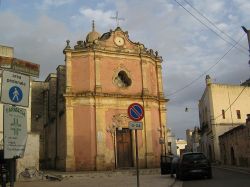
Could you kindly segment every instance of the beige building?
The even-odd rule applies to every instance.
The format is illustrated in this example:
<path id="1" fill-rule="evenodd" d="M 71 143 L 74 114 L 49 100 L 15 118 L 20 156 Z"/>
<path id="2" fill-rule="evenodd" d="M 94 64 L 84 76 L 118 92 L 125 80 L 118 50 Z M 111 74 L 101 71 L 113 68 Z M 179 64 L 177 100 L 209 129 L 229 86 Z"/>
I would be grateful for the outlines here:
<path id="1" fill-rule="evenodd" d="M 0 45 L 0 56 L 2 57 L 6 57 L 13 58 L 14 56 L 14 48 L 12 47 Z"/>
<path id="2" fill-rule="evenodd" d="M 244 167 L 250 167 L 250 118 L 250 114 L 247 114 L 246 124 L 238 126 L 224 133 L 223 135 L 219 136 L 220 147 L 221 157 L 221 162 L 226 165 L 234 165 Z"/>
<path id="3" fill-rule="evenodd" d="M 168 128 L 167 131 L 167 143 L 168 147 L 167 150 L 168 148 L 168 153 L 166 154 L 170 154 L 177 155 L 177 150 L 176 141 L 176 137 L 174 133 L 172 132 L 170 128 Z"/>
<path id="4" fill-rule="evenodd" d="M 180 155 L 186 151 L 187 141 L 185 140 L 178 139 L 176 140 L 177 154 L 178 156 L 182 156 Z"/>
<path id="5" fill-rule="evenodd" d="M 186 137 L 187 143 L 186 150 L 188 151 L 192 151 L 192 140 L 193 130 L 189 129 L 187 129 L 186 132 Z"/>
<path id="6" fill-rule="evenodd" d="M 195 152 L 199 152 L 200 150 L 200 129 L 198 127 L 194 127 L 194 129 L 193 130 L 189 129 L 186 130 L 186 136 L 187 142 L 186 151 Z"/>
<path id="7" fill-rule="evenodd" d="M 40 99 L 37 95 L 43 94 L 44 105 L 38 107 L 31 113 L 37 114 L 41 114 L 41 119 L 37 123 L 44 125 L 44 142 L 43 140 L 44 153 L 42 162 L 45 167 L 69 171 L 86 170 L 107 170 L 116 168 L 135 167 L 135 132 L 129 129 L 129 124 L 130 120 L 127 112 L 129 105 L 133 103 L 138 103 L 143 106 L 145 115 L 141 121 L 143 124 L 143 130 L 138 131 L 139 160 L 141 168 L 147 168 L 158 167 L 160 163 L 160 155 L 168 151 L 166 146 L 160 144 L 158 139 L 164 136 L 164 132 L 157 129 L 167 128 L 166 120 L 166 104 L 167 100 L 164 96 L 163 92 L 162 71 L 162 58 L 155 52 L 151 49 L 146 49 L 142 43 L 130 41 L 128 33 L 119 27 L 101 35 L 95 31 L 94 24 L 92 30 L 83 41 L 78 41 L 74 47 L 70 46 L 69 40 L 64 50 L 65 60 L 65 64 L 58 67 L 56 73 L 48 76 L 44 83 L 34 83 L 42 89 L 34 94 L 32 100 Z"/>
<path id="8" fill-rule="evenodd" d="M 237 85 L 217 84 L 211 82 L 211 79 L 207 74 L 206 79 L 206 87 L 202 96 L 199 102 L 199 111 L 201 134 L 201 151 L 205 153 L 211 160 L 216 161 L 220 161 L 219 136 L 237 126 L 245 123 L 245 117 L 250 111 L 250 102 L 249 98 L 250 92 L 250 87 L 241 86 Z"/>
<path id="9" fill-rule="evenodd" d="M 32 130 L 33 127 L 31 123 L 31 117 L 32 119 L 31 110 L 31 87 L 30 85 L 29 102 L 29 106 L 27 107 L 23 107 L 26 109 L 27 113 L 27 129 L 28 133 L 25 151 L 24 153 L 24 157 L 22 158 L 17 159 L 16 164 L 16 171 L 17 177 L 20 172 L 25 170 L 25 168 L 34 168 L 39 169 L 39 145 L 40 147 L 39 138 L 39 134 L 33 131 Z M 18 65 L 21 71 L 23 66 L 24 67 L 26 68 L 22 71 L 29 72 L 34 71 L 39 71 L 39 65 L 29 62 L 17 59 L 14 59 L 13 54 L 14 54 L 14 50 L 12 47 L 0 46 L 0 88 L 2 87 L 1 83 L 2 71 L 5 70 L 10 70 L 14 72 L 13 67 Z M 0 141 L 1 139 L 0 145 L 0 149 L 3 150 L 3 120 L 0 120 Z M 3 105 L 4 104 L 0 103 L 0 119 L 3 119 Z"/>

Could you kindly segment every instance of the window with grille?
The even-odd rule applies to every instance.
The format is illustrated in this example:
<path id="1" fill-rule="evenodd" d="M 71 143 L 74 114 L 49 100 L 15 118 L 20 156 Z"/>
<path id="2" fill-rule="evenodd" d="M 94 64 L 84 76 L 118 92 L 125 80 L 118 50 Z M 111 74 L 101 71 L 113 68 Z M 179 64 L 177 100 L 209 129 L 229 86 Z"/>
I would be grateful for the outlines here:
<path id="1" fill-rule="evenodd" d="M 237 119 L 241 119 L 241 115 L 240 110 L 236 110 L 237 115 Z"/>
<path id="2" fill-rule="evenodd" d="M 225 110 L 223 108 L 222 113 L 222 118 L 225 119 Z"/>

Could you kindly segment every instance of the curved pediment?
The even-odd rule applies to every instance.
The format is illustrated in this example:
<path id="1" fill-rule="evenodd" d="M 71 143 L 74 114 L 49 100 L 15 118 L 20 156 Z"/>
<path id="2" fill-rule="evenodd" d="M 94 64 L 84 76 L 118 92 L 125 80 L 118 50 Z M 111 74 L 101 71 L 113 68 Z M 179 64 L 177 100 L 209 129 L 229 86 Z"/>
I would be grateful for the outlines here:
<path id="1" fill-rule="evenodd" d="M 162 61 L 162 60 L 161 56 L 158 56 L 158 52 L 151 49 L 147 49 L 144 45 L 138 42 L 134 42 L 129 39 L 128 31 L 124 31 L 119 27 L 118 26 L 115 30 L 111 30 L 101 35 L 99 35 L 99 33 L 95 31 L 94 26 L 93 26 L 92 30 L 87 36 L 85 41 L 77 41 L 77 45 L 74 46 L 74 50 L 83 50 L 93 48 L 106 51 L 120 52 L 124 53 L 139 54 L 143 54 L 151 56 L 153 58 L 157 58 Z M 65 48 L 64 53 L 65 51 L 66 50 L 71 50 L 71 49 L 68 42 L 66 47 Z"/>
<path id="2" fill-rule="evenodd" d="M 118 27 L 114 30 L 115 31 L 111 30 L 108 32 L 103 34 L 96 42 L 97 46 L 109 48 L 116 48 L 120 50 L 128 50 L 132 52 L 137 52 L 141 49 L 144 48 L 144 45 L 139 43 L 140 42 L 134 42 L 129 39 L 129 36 L 127 31 L 124 32 L 120 27 Z"/>

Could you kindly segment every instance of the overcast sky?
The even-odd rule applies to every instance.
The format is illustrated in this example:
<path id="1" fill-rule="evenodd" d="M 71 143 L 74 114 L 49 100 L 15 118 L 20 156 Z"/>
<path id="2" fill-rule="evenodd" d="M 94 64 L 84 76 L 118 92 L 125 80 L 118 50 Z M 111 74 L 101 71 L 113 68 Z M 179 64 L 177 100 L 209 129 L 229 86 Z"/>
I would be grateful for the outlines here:
<path id="1" fill-rule="evenodd" d="M 250 0 L 244 0 L 138 0 L 21 0 L 0 0 L 0 44 L 14 47 L 15 57 L 37 63 L 41 65 L 41 74 L 40 79 L 44 80 L 49 73 L 55 72 L 57 66 L 64 63 L 64 56 L 62 52 L 68 38 L 71 42 L 71 47 L 79 40 L 85 40 L 87 34 L 91 29 L 91 21 L 95 20 L 97 32 L 103 33 L 116 28 L 116 22 L 110 18 L 118 11 L 120 17 L 125 18 L 120 24 L 121 28 L 129 33 L 130 39 L 135 42 L 143 43 L 147 47 L 158 51 L 163 58 L 164 95 L 170 100 L 167 107 L 168 125 L 178 138 L 185 138 L 185 129 L 199 126 L 198 119 L 198 101 L 201 97 L 205 87 L 205 75 L 210 74 L 213 82 L 222 83 L 239 84 L 250 77 L 250 69 L 248 65 L 248 50 L 247 38 L 242 29 L 242 24 L 250 30 Z M 189 112 L 185 112 L 185 107 L 189 107 Z M 193 80 L 198 80 L 189 86 Z M 218 64 L 208 71 L 216 63 Z"/>

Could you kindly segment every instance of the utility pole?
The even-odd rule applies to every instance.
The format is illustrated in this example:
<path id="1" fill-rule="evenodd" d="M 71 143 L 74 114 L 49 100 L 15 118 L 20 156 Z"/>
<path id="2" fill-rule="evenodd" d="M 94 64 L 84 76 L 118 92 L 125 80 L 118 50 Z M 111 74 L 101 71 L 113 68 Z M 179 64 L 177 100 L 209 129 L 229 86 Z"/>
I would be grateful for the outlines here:
<path id="1" fill-rule="evenodd" d="M 248 48 L 249 54 L 249 59 L 248 63 L 250 67 L 250 30 L 246 29 L 243 25 L 242 28 L 247 35 L 248 39 L 248 43 L 249 49 Z"/>

